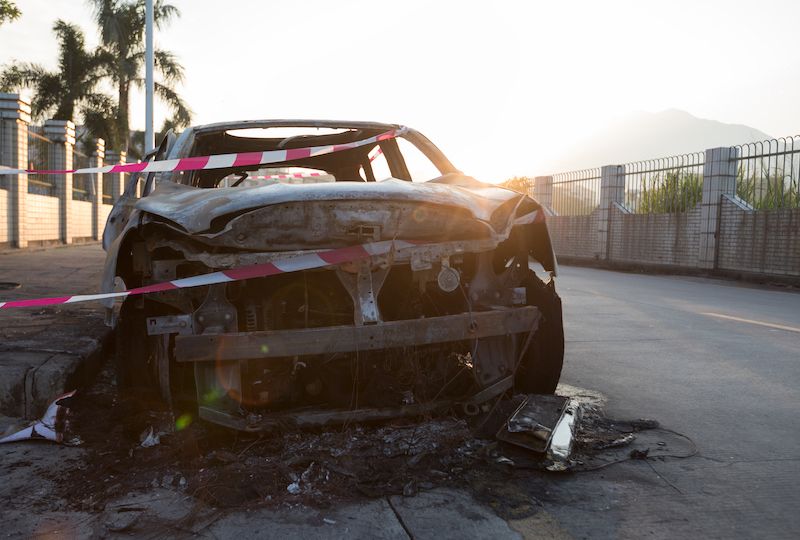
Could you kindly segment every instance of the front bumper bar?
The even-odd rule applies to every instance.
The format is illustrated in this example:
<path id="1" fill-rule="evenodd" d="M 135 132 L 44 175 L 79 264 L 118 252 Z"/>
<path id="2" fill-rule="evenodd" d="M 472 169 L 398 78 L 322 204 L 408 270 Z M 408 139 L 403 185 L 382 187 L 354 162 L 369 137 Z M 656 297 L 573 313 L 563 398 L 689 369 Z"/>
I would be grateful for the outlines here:
<path id="1" fill-rule="evenodd" d="M 361 326 L 341 326 L 300 329 L 250 332 L 224 334 L 178 335 L 175 340 L 175 355 L 178 362 L 198 362 L 229 361 L 378 350 L 443 343 L 531 332 L 537 328 L 540 316 L 539 310 L 534 305 L 514 308 L 500 308 L 496 310 L 410 320 L 391 321 Z"/>

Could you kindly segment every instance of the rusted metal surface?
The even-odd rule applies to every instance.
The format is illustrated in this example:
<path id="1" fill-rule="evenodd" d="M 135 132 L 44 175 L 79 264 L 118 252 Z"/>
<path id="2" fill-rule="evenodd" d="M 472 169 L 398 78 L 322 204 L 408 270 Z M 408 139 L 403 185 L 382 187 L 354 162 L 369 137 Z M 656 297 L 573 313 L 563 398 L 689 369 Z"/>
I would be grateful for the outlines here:
<path id="1" fill-rule="evenodd" d="M 318 409 L 271 413 L 267 415 L 252 415 L 248 417 L 229 413 L 209 407 L 199 407 L 199 414 L 200 418 L 241 431 L 262 431 L 283 426 L 308 427 L 320 427 L 333 424 L 340 424 L 348 422 L 366 422 L 411 416 L 419 416 L 444 411 L 453 406 L 454 402 L 450 400 L 440 400 L 435 402 L 415 404 L 396 407 L 374 408 L 363 408 L 347 410 L 338 409 Z"/>
<path id="2" fill-rule="evenodd" d="M 423 344 L 427 345 L 467 339 L 478 339 L 534 331 L 540 316 L 538 309 L 532 305 L 518 308 L 409 320 L 384 322 L 380 324 L 345 327 L 334 327 L 227 334 L 183 335 L 176 338 L 175 354 L 178 362 L 228 361 L 232 360 L 327 354 L 343 352 L 379 350 Z"/>
<path id="3" fill-rule="evenodd" d="M 340 182 L 313 184 L 288 184 L 278 183 L 261 186 L 203 189 L 172 182 L 161 182 L 150 196 L 141 199 L 135 204 L 138 210 L 162 217 L 177 224 L 189 233 L 205 233 L 216 218 L 249 210 L 289 203 L 326 201 L 340 201 L 344 203 L 362 203 L 356 209 L 365 213 L 363 222 L 381 224 L 387 226 L 395 225 L 399 216 L 391 213 L 392 206 L 403 202 L 425 204 L 433 212 L 442 212 L 455 208 L 466 210 L 473 219 L 488 222 L 494 212 L 504 203 L 522 198 L 519 193 L 487 184 L 476 184 L 467 177 L 453 173 L 446 183 L 437 181 L 415 183 L 392 178 L 379 182 Z M 281 214 L 280 219 L 291 219 L 293 214 Z M 400 220 L 399 225 L 409 225 L 415 222 Z"/>

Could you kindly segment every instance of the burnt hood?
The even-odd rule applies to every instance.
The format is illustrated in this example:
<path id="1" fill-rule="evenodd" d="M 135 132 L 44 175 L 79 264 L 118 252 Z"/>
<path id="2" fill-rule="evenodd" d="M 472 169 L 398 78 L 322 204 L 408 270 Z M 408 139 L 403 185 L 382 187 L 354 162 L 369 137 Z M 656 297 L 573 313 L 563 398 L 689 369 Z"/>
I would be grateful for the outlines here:
<path id="1" fill-rule="evenodd" d="M 490 184 L 480 182 L 470 177 L 457 174 L 450 174 L 425 183 L 415 183 L 397 179 L 389 179 L 379 182 L 339 182 L 308 184 L 289 184 L 277 182 L 259 186 L 202 189 L 167 181 L 161 182 L 149 196 L 141 198 L 135 205 L 139 210 L 161 217 L 178 225 L 191 234 L 202 233 L 209 230 L 214 219 L 228 215 L 237 215 L 247 211 L 278 204 L 303 201 L 406 201 L 454 207 L 469 211 L 476 219 L 489 222 L 493 212 L 506 203 L 511 204 L 524 196 L 514 191 Z"/>

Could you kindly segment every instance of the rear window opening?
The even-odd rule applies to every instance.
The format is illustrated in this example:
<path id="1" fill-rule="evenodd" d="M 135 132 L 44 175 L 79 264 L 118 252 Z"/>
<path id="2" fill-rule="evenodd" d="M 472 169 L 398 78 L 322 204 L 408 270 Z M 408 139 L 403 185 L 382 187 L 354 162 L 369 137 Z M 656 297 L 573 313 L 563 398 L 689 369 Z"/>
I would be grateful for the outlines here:
<path id="1" fill-rule="evenodd" d="M 439 170 L 411 139 L 401 137 L 388 139 L 375 143 L 324 154 L 304 157 L 281 163 L 192 171 L 178 177 L 177 181 L 202 188 L 228 187 L 251 187 L 283 183 L 301 184 L 349 181 L 354 182 L 374 182 L 393 178 L 410 181 L 426 181 L 442 175 Z M 241 153 L 252 153 L 357 143 L 385 133 L 392 127 L 388 126 L 325 127 L 301 126 L 249 127 L 199 132 L 189 153 L 189 157 Z"/>
<path id="2" fill-rule="evenodd" d="M 252 187 L 277 183 L 300 184 L 333 182 L 337 179 L 325 170 L 297 167 L 273 167 L 271 168 L 261 168 L 257 170 L 229 174 L 220 180 L 216 187 Z"/>
<path id="3" fill-rule="evenodd" d="M 291 139 L 297 137 L 309 137 L 329 135 L 336 135 L 348 132 L 353 132 L 357 130 L 342 128 L 294 127 L 269 127 L 267 128 L 256 128 L 234 129 L 225 131 L 225 134 L 233 137 L 252 138 Z"/>

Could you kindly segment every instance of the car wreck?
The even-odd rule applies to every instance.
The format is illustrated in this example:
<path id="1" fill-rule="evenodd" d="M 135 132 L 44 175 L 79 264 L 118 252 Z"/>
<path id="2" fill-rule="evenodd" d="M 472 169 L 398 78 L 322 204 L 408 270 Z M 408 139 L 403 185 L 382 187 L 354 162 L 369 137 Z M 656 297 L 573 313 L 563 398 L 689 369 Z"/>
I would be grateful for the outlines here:
<path id="1" fill-rule="evenodd" d="M 543 208 L 529 196 L 463 175 L 423 134 L 400 125 L 360 122 L 267 120 L 224 123 L 188 128 L 177 139 L 170 133 L 148 160 L 211 156 L 212 168 L 132 175 L 123 194 L 110 213 L 103 240 L 107 255 L 102 291 L 143 286 L 278 260 L 287 271 L 269 276 L 153 293 L 126 299 L 120 306 L 107 301 L 108 323 L 117 327 L 117 380 L 122 389 L 151 388 L 172 407 L 195 407 L 199 418 L 239 430 L 257 431 L 282 426 L 309 426 L 427 414 L 454 408 L 468 415 L 477 413 L 483 404 L 510 392 L 553 394 L 560 376 L 564 348 L 561 304 L 555 288 L 556 265 Z M 379 243 L 390 247 L 380 253 L 351 260 L 345 258 L 318 269 L 291 271 L 293 257 Z M 257 159 L 223 162 L 222 155 L 242 153 L 254 154 L 286 150 L 285 161 L 266 165 Z M 307 149 L 332 144 L 337 151 L 318 154 Z M 541 277 L 531 268 L 537 262 Z"/>

